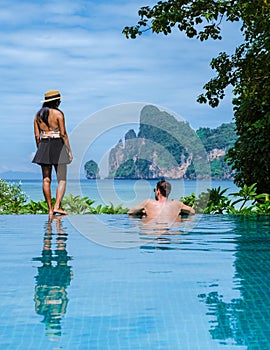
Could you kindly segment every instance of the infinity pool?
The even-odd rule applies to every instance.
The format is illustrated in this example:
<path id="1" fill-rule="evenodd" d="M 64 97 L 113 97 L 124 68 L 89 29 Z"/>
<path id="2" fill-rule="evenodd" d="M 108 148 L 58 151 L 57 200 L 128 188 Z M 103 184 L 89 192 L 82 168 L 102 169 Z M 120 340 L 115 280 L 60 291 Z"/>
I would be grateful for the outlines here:
<path id="1" fill-rule="evenodd" d="M 125 215 L 82 216 L 66 217 L 49 221 L 46 215 L 25 215 L 21 216 L 0 216 L 0 255 L 1 273 L 0 296 L 0 350 L 89 349 L 111 350 L 146 349 L 197 350 L 238 349 L 259 350 L 270 349 L 270 220 L 266 217 L 247 218 L 212 215 L 195 216 L 195 222 L 184 221 L 168 228 L 144 226 L 141 220 L 129 218 Z M 95 220 L 99 220 L 102 224 L 98 225 Z"/>

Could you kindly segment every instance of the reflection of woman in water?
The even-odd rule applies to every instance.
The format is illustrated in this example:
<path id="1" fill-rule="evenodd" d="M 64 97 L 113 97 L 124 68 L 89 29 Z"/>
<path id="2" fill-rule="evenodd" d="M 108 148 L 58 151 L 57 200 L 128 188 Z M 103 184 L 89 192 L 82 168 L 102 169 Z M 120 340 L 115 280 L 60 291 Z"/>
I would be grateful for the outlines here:
<path id="1" fill-rule="evenodd" d="M 71 162 L 73 157 L 65 125 L 65 118 L 63 112 L 58 108 L 61 102 L 61 93 L 57 90 L 50 90 L 45 93 L 45 97 L 42 107 L 37 113 L 34 119 L 34 130 L 37 148 L 37 151 L 32 162 L 40 165 L 42 169 L 43 182 L 42 184 L 44 196 L 48 205 L 49 215 L 57 214 L 66 215 L 66 212 L 60 208 L 61 202 L 65 192 L 66 184 L 67 164 Z M 51 198 L 51 186 L 52 166 L 54 166 L 57 176 L 58 184 L 56 192 L 56 201 L 53 209 Z"/>
<path id="2" fill-rule="evenodd" d="M 70 284 L 72 276 L 71 266 L 68 266 L 68 261 L 72 258 L 67 255 L 66 246 L 67 235 L 61 228 L 61 217 L 54 217 L 49 219 L 45 232 L 44 239 L 44 243 L 41 257 L 33 258 L 34 261 L 42 261 L 42 266 L 38 267 L 38 273 L 36 277 L 35 298 L 35 307 L 37 314 L 44 316 L 43 323 L 45 323 L 46 333 L 49 336 L 61 336 L 61 320 L 66 311 L 68 301 L 66 289 Z M 57 232 L 58 234 L 56 238 L 56 248 L 54 252 L 51 247 L 53 238 L 52 221 L 55 221 Z"/>

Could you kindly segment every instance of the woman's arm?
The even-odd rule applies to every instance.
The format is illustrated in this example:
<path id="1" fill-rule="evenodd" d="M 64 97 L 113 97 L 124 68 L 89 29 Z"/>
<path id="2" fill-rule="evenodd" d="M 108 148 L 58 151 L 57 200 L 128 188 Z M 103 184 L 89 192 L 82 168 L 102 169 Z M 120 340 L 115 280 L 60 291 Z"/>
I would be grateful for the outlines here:
<path id="1" fill-rule="evenodd" d="M 34 121 L 34 132 L 36 144 L 37 148 L 40 142 L 40 131 L 37 119 L 37 116 L 35 116 Z"/>
<path id="2" fill-rule="evenodd" d="M 58 119 L 57 117 L 58 121 L 59 128 L 61 139 L 62 137 L 63 141 L 67 148 L 70 160 L 71 162 L 73 158 L 73 157 L 70 145 L 68 136 L 66 131 L 65 120 L 64 114 L 61 112 L 59 112 Z"/>

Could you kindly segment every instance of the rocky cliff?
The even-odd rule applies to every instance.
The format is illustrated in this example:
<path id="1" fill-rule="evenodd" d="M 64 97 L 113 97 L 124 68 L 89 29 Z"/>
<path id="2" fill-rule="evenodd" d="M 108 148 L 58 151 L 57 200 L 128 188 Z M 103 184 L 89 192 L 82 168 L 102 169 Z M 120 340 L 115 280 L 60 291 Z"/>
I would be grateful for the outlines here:
<path id="1" fill-rule="evenodd" d="M 126 133 L 124 141 L 120 140 L 116 146 L 111 150 L 109 158 L 109 177 L 120 178 L 120 179 L 131 178 L 157 179 L 162 177 L 174 179 L 185 178 L 190 179 L 207 178 L 211 177 L 217 179 L 233 179 L 233 173 L 227 164 L 224 158 L 229 147 L 232 147 L 236 139 L 233 124 L 224 124 L 217 129 L 201 128 L 196 132 L 190 128 L 189 124 L 183 121 L 179 121 L 167 112 L 161 111 L 156 106 L 146 106 L 141 110 L 139 131 L 137 136 L 134 130 L 130 130 Z"/>

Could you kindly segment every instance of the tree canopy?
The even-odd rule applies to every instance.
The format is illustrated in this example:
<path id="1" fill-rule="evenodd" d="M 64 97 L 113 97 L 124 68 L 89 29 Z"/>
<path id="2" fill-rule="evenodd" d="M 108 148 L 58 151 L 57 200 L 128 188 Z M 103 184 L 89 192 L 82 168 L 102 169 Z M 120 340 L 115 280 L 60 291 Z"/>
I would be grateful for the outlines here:
<path id="1" fill-rule="evenodd" d="M 158 1 L 153 7 L 145 6 L 138 10 L 139 19 L 136 25 L 124 28 L 123 32 L 127 38 L 135 38 L 146 30 L 167 35 L 176 27 L 190 38 L 196 38 L 202 41 L 210 39 L 217 40 L 222 40 L 222 21 L 240 22 L 243 41 L 230 56 L 227 52 L 220 52 L 218 57 L 212 59 L 210 63 L 211 68 L 216 71 L 216 76 L 204 85 L 204 93 L 198 97 L 198 102 L 206 103 L 215 108 L 224 97 L 226 88 L 232 85 L 234 96 L 233 101 L 235 122 L 238 139 L 234 146 L 229 153 L 229 161 L 235 170 L 235 183 L 240 186 L 257 183 L 259 192 L 270 192 L 270 145 L 269 141 L 270 123 L 270 78 L 270 1 L 266 0 L 249 1 L 245 0 L 198 0 L 194 1 L 182 0 Z"/>

